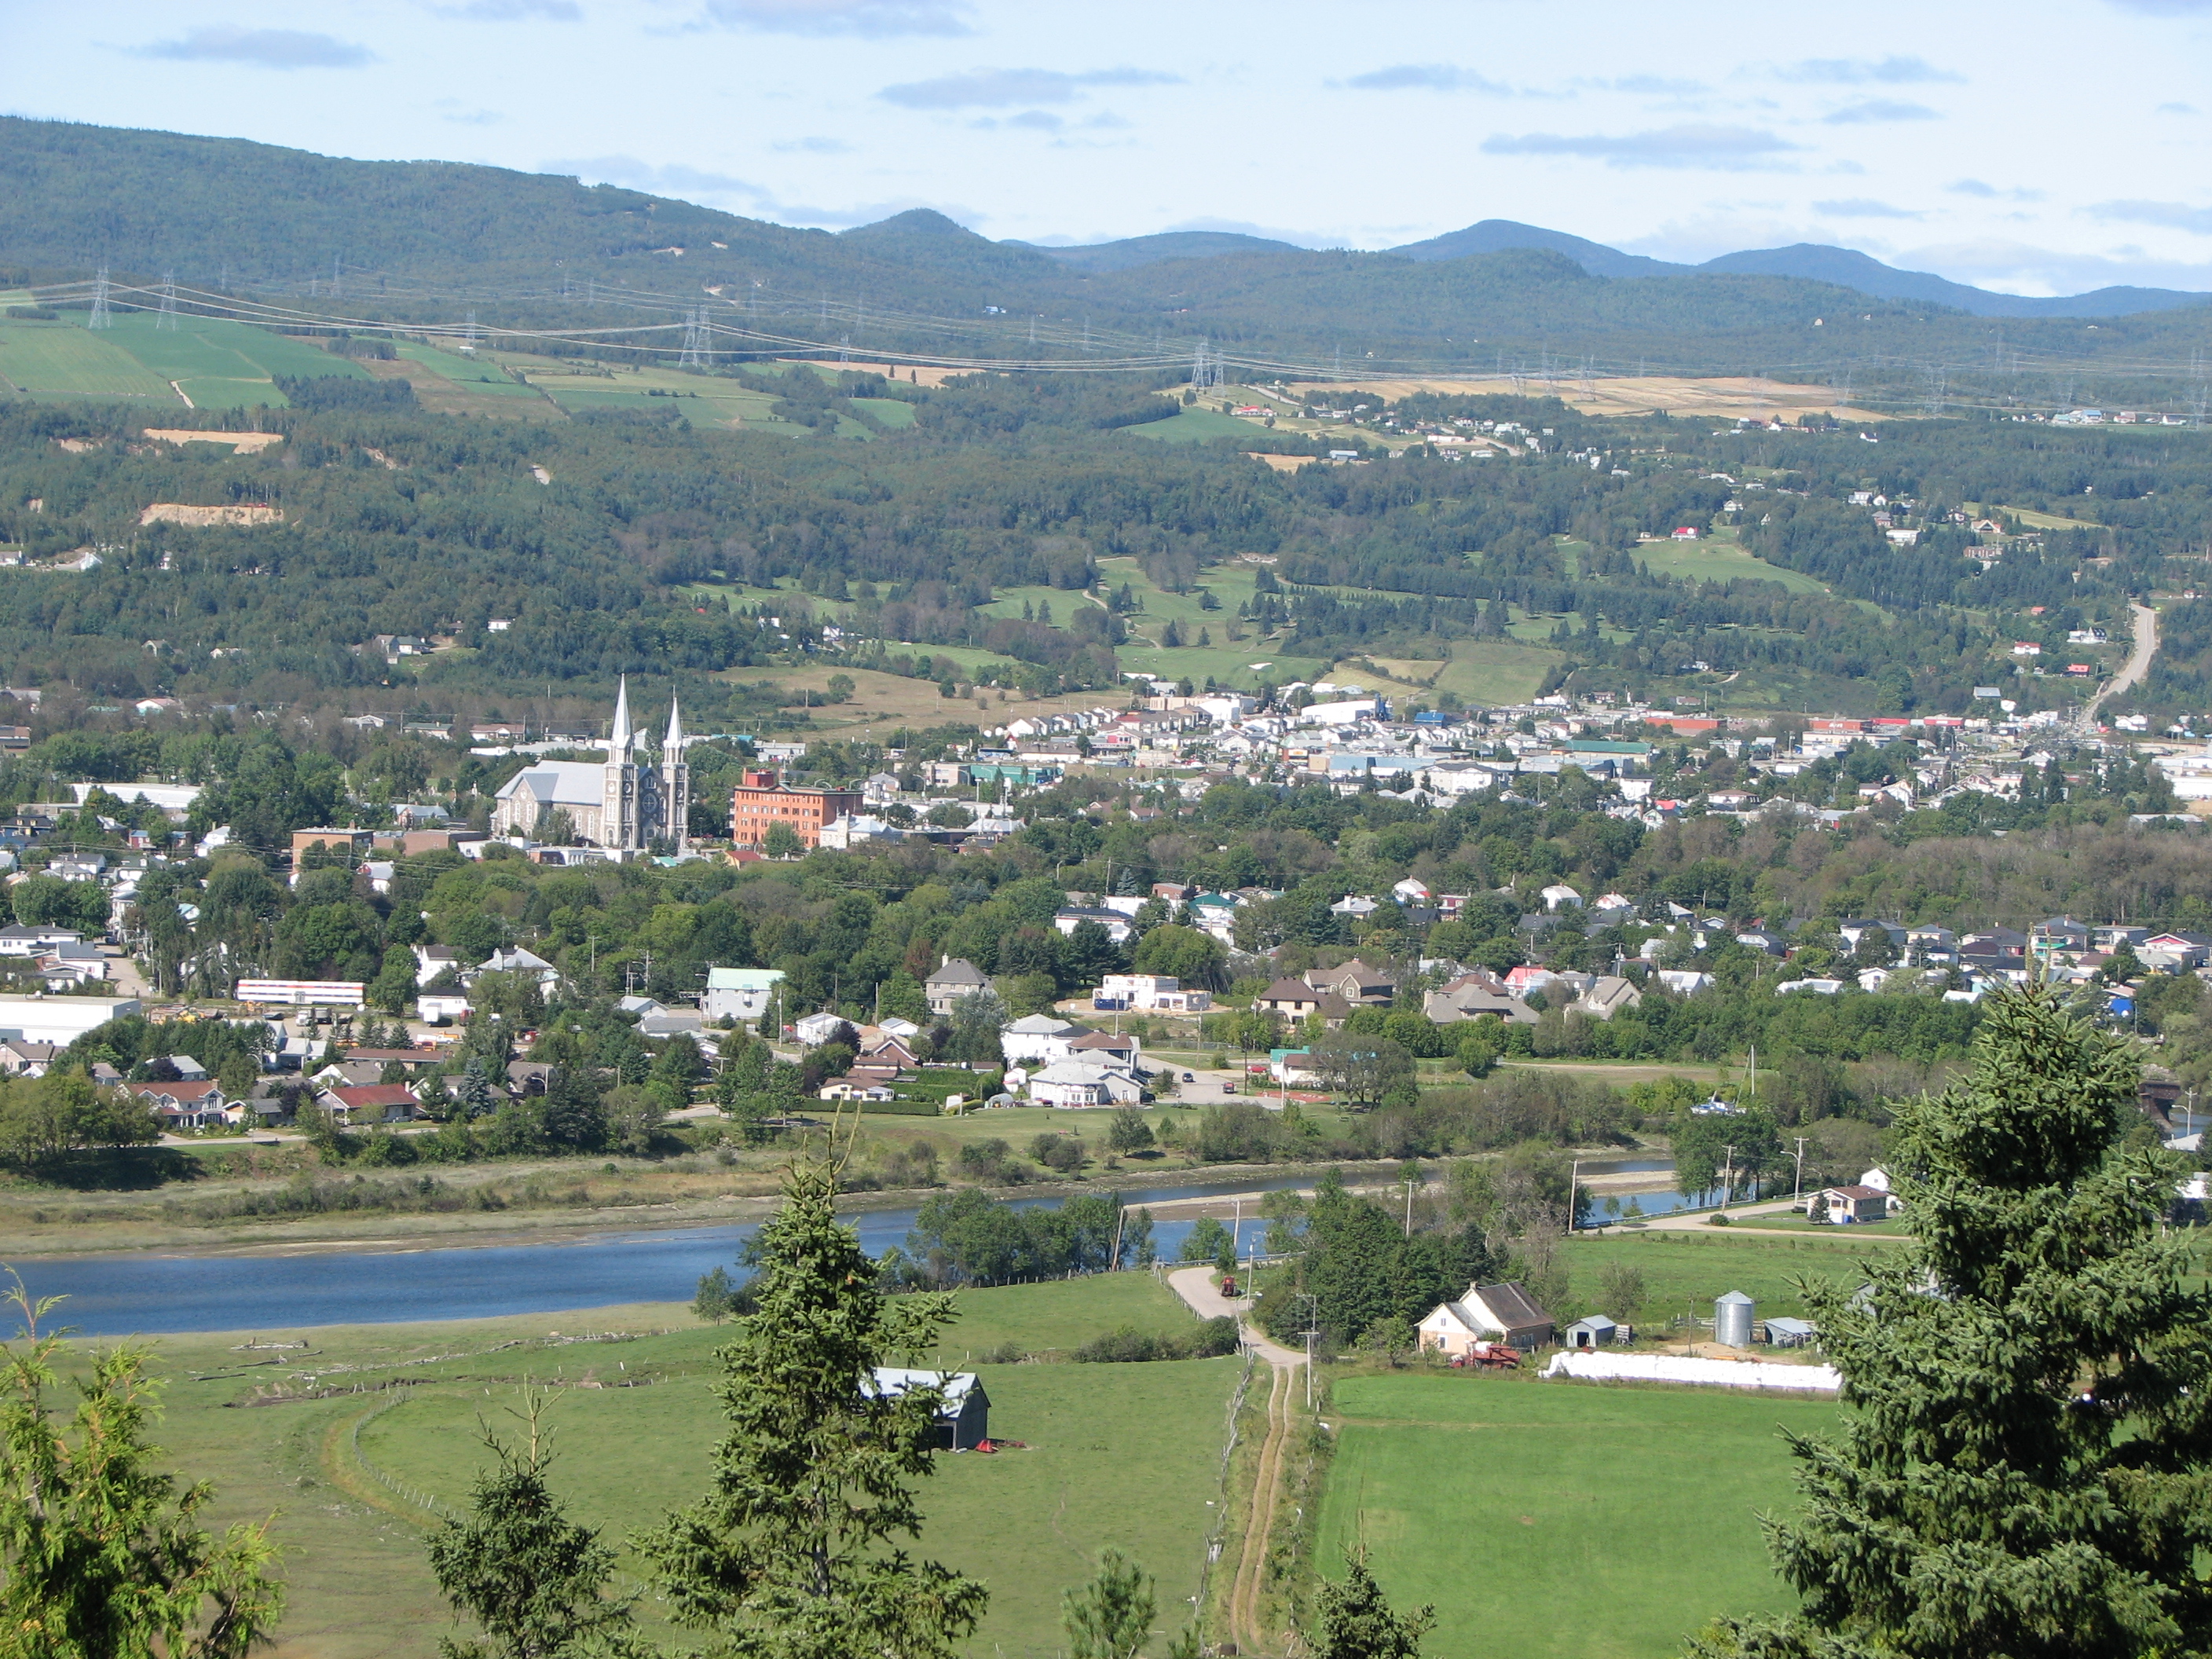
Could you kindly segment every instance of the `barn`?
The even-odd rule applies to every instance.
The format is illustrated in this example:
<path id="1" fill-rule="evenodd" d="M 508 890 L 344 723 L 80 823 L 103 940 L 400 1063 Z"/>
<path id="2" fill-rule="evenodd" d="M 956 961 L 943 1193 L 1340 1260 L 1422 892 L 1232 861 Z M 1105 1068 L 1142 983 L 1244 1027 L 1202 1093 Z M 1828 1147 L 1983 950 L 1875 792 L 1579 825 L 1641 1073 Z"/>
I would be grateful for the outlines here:
<path id="1" fill-rule="evenodd" d="M 880 1396 L 896 1396 L 912 1389 L 941 1389 L 944 1395 L 937 1419 L 939 1449 L 970 1450 L 988 1437 L 988 1398 L 976 1375 L 878 1366 L 874 1371 L 872 1392 Z"/>

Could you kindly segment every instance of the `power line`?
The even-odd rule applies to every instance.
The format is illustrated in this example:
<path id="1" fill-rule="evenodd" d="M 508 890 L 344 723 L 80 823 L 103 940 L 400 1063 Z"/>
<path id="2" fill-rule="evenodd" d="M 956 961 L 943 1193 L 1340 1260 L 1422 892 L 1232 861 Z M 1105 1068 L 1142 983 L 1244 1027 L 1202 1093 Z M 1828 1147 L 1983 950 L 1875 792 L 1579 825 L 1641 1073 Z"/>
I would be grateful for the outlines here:
<path id="1" fill-rule="evenodd" d="M 164 272 L 155 327 L 160 331 L 177 331 L 179 327 L 176 303 L 176 286 L 173 271 Z"/>
<path id="2" fill-rule="evenodd" d="M 104 263 L 99 269 L 94 290 L 91 313 L 87 326 L 92 330 L 105 330 L 112 326 L 109 300 L 109 278 L 107 268 Z"/>

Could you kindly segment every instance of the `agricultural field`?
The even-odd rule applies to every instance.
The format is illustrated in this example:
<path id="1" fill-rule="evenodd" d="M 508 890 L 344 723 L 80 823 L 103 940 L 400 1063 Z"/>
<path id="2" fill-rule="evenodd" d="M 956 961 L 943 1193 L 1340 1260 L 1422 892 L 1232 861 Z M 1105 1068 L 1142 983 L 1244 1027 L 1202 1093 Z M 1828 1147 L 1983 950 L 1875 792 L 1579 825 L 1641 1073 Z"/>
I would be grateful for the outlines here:
<path id="1" fill-rule="evenodd" d="M 709 1389 L 717 1335 L 673 1304 L 486 1321 L 166 1338 L 155 1368 L 171 1380 L 161 1437 L 176 1465 L 218 1485 L 217 1522 L 275 1515 L 292 1595 L 273 1651 L 281 1659 L 434 1659 L 441 1635 L 457 1634 L 423 1562 L 422 1540 L 435 1517 L 376 1477 L 459 1504 L 483 1457 L 478 1420 L 505 1431 L 523 1378 L 564 1385 L 552 1414 L 559 1451 L 551 1481 L 576 1514 L 614 1538 L 702 1491 L 706 1455 L 720 1429 Z M 921 1552 L 982 1578 L 994 1589 L 993 1609 L 972 1652 L 1045 1658 L 1057 1649 L 1060 1591 L 1089 1575 L 1099 1548 L 1117 1543 L 1156 1573 L 1166 1610 L 1197 1589 L 1237 1359 L 1099 1367 L 1045 1364 L 979 1367 L 993 1403 L 993 1432 L 1030 1443 L 1027 1452 L 945 1457 L 922 1495 L 929 1525 Z M 1133 1273 L 962 1294 L 963 1317 L 942 1353 L 948 1366 L 1009 1343 L 1032 1352 L 1065 1349 L 1123 1323 L 1162 1334 L 1189 1328 L 1188 1310 L 1150 1276 Z M 404 1379 L 407 1389 L 235 1410 L 262 1386 L 308 1375 L 343 1386 Z M 279 1341 L 307 1343 L 306 1350 L 242 1347 Z M 628 1340 L 578 1340 L 611 1332 Z"/>
<path id="2" fill-rule="evenodd" d="M 0 320 L 0 383 L 36 397 L 86 397 L 151 402 L 178 409 L 183 405 L 174 388 L 117 343 L 112 333 L 94 334 L 76 324 Z"/>
<path id="3" fill-rule="evenodd" d="M 1656 573 L 1688 580 L 1723 582 L 1734 580 L 1757 580 L 1778 583 L 1794 593 L 1827 593 L 1829 589 L 1812 577 L 1766 562 L 1741 550 L 1736 532 L 1733 527 L 1710 532 L 1700 541 L 1682 544 L 1669 540 L 1638 544 L 1633 555 L 1638 563 Z"/>
<path id="4" fill-rule="evenodd" d="M 1735 1290 L 1753 1297 L 1759 1316 L 1807 1316 L 1798 1279 L 1864 1282 L 1860 1266 L 1866 1255 L 1848 1235 L 1872 1231 L 1857 1228 L 1805 1229 L 1795 1237 L 1731 1227 L 1694 1230 L 1650 1230 L 1578 1236 L 1566 1243 L 1563 1255 L 1570 1272 L 1570 1301 L 1584 1311 L 1601 1311 L 1623 1318 L 1626 1311 L 1604 1309 L 1598 1273 L 1608 1263 L 1622 1263 L 1643 1273 L 1648 1297 L 1638 1322 L 1647 1328 L 1663 1328 L 1671 1316 L 1688 1316 L 1711 1321 L 1716 1297 Z"/>
<path id="5" fill-rule="evenodd" d="M 1150 422 L 1121 428 L 1128 434 L 1154 441 L 1174 443 L 1197 443 L 1226 436 L 1249 441 L 1254 434 L 1263 429 L 1257 422 L 1191 406 L 1164 420 Z"/>
<path id="6" fill-rule="evenodd" d="M 1507 641 L 1462 639 L 1451 642 L 1451 659 L 1437 674 L 1433 690 L 1454 691 L 1468 703 L 1509 704 L 1528 702 L 1534 696 L 1547 673 L 1565 658 L 1560 652 L 1550 648 Z"/>
<path id="7" fill-rule="evenodd" d="M 1317 1559 L 1324 1573 L 1339 1574 L 1346 1549 L 1365 1547 L 1377 1580 L 1395 1607 L 1434 1603 L 1439 1618 L 1423 1650 L 1434 1659 L 1473 1659 L 1496 1652 L 1592 1659 L 1656 1659 L 1679 1652 L 1684 1637 L 1716 1614 L 1774 1612 L 1790 1604 L 1786 1588 L 1769 1570 L 1758 1516 L 1790 1508 L 1793 1490 L 1779 1428 L 1809 1433 L 1835 1423 L 1838 1407 L 1826 1401 L 1738 1397 L 1720 1390 L 1589 1385 L 1417 1372 L 1348 1378 L 1334 1384 L 1326 1415 L 1339 1437 L 1319 1516 Z"/>

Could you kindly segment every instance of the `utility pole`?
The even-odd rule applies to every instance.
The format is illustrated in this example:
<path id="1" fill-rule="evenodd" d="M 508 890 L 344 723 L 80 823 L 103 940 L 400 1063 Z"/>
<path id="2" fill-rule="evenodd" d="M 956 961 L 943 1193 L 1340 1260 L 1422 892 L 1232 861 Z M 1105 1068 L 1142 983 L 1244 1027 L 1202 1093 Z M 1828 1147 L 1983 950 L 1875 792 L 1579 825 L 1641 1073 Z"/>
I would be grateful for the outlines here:
<path id="1" fill-rule="evenodd" d="M 1318 1334 L 1315 1321 L 1317 1309 L 1317 1300 L 1311 1293 L 1299 1292 L 1299 1299 L 1308 1306 L 1307 1327 L 1304 1334 L 1306 1344 L 1306 1402 L 1309 1412 L 1314 1409 L 1313 1377 L 1314 1345 Z"/>
<path id="2" fill-rule="evenodd" d="M 1411 1225 L 1411 1214 L 1415 1189 L 1419 1182 L 1419 1177 L 1417 1173 L 1408 1172 L 1404 1178 L 1407 1192 L 1407 1197 L 1404 1223 L 1404 1236 L 1410 1239 Z"/>
<path id="3" fill-rule="evenodd" d="M 1577 1230 L 1577 1195 L 1578 1185 L 1579 1159 L 1574 1159 L 1571 1164 L 1571 1176 L 1568 1213 L 1565 1231 L 1571 1236 Z"/>
<path id="4" fill-rule="evenodd" d="M 1735 1149 L 1730 1144 L 1725 1149 L 1728 1161 L 1724 1170 L 1723 1192 L 1720 1212 L 1726 1214 L 1732 1190 L 1733 1180 L 1733 1156 Z"/>
<path id="5" fill-rule="evenodd" d="M 1797 1149 L 1796 1155 L 1796 1175 L 1793 1190 L 1793 1201 L 1802 1199 L 1802 1168 L 1807 1137 L 1799 1136 L 1796 1138 Z"/>

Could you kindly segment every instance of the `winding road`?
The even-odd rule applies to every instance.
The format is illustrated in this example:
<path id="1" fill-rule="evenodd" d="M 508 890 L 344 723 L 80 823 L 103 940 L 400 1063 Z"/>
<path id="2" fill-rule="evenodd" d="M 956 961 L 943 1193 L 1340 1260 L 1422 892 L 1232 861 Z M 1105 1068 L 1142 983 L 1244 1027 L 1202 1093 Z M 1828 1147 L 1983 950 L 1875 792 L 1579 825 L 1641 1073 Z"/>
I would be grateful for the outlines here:
<path id="1" fill-rule="evenodd" d="M 2157 613 L 2153 608 L 2130 601 L 2133 626 L 2134 646 L 2126 665 L 2083 708 L 2081 722 L 2083 731 L 2094 731 L 2100 708 L 2107 701 L 2139 685 L 2147 675 L 2159 645 Z"/>

